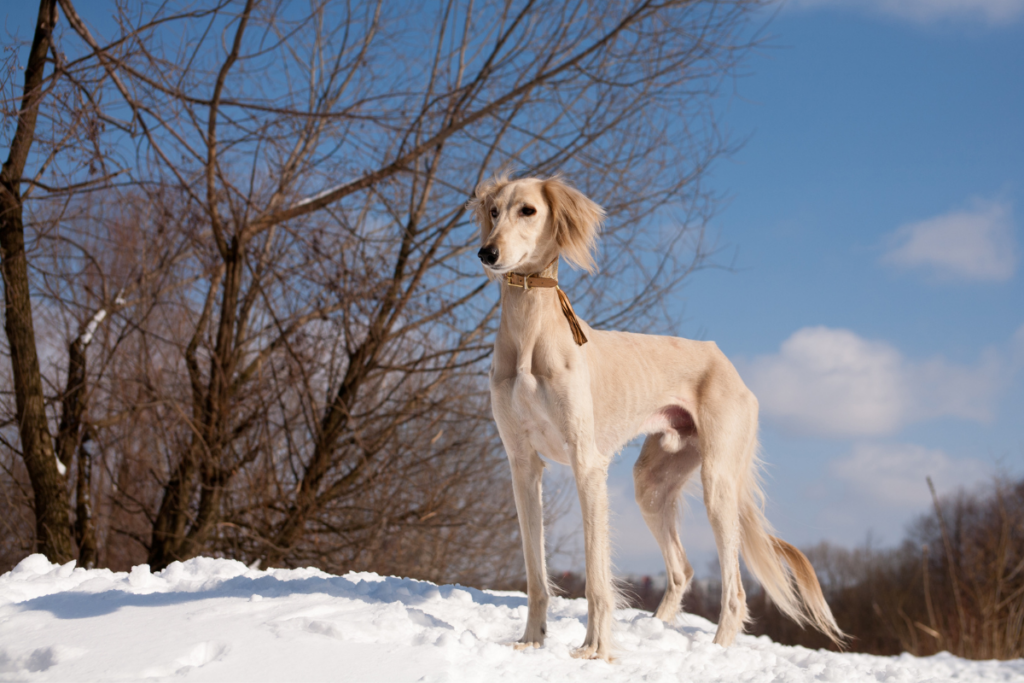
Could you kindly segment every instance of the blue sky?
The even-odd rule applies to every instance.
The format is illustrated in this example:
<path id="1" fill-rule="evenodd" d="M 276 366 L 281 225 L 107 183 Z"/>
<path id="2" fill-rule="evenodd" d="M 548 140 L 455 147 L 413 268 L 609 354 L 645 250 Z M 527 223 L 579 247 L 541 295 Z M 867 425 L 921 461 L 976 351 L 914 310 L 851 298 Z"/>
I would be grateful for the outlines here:
<path id="1" fill-rule="evenodd" d="M 1016 0 L 808 0 L 786 4 L 769 24 L 767 43 L 746 61 L 744 74 L 721 105 L 724 124 L 746 146 L 714 169 L 711 186 L 731 197 L 711 225 L 728 263 L 735 254 L 734 268 L 696 273 L 681 295 L 678 333 L 717 341 L 760 398 L 769 516 L 783 538 L 802 546 L 825 540 L 844 545 L 899 543 L 907 524 L 930 505 L 925 475 L 933 476 L 940 493 L 978 485 L 998 473 L 1024 475 L 1024 278 L 1021 273 L 1024 175 L 1024 4 Z M 661 572 L 661 557 L 633 502 L 630 475 L 635 450 L 618 458 L 611 479 L 619 572 Z M 716 553 L 698 493 L 685 512 L 683 541 L 698 573 L 706 573 Z"/>

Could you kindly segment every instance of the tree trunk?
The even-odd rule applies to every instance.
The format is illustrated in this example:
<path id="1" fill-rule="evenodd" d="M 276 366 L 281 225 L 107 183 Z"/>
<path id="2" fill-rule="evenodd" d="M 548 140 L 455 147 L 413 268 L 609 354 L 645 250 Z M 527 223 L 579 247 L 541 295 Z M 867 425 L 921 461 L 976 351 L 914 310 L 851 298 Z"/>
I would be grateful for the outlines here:
<path id="1" fill-rule="evenodd" d="M 64 563 L 73 559 L 68 498 L 65 480 L 60 471 L 46 417 L 43 390 L 34 332 L 27 263 L 24 240 L 23 208 L 20 190 L 21 179 L 34 136 L 46 58 L 57 14 L 54 0 L 42 0 L 36 30 L 26 69 L 22 105 L 17 128 L 0 180 L 0 265 L 4 284 L 5 328 L 10 349 L 16 401 L 16 410 L 23 456 L 33 488 L 36 523 L 36 549 L 54 562 Z"/>
<path id="2" fill-rule="evenodd" d="M 86 426 L 78 452 L 77 494 L 75 524 L 74 523 L 75 539 L 79 549 L 78 565 L 90 569 L 96 566 L 98 558 L 98 544 L 93 516 L 91 495 L 92 481 L 92 456 L 87 445 L 93 441 L 89 430 Z"/>
<path id="3" fill-rule="evenodd" d="M 70 469 L 76 452 L 79 447 L 82 436 L 82 419 L 84 412 L 85 385 L 86 379 L 86 347 L 79 335 L 69 346 L 69 355 L 68 374 L 65 391 L 62 400 L 61 421 L 58 428 L 56 443 L 56 456 L 66 469 Z"/>
<path id="4" fill-rule="evenodd" d="M 164 568 L 172 561 L 189 559 L 199 551 L 220 520 L 222 495 L 235 473 L 235 464 L 227 461 L 229 455 L 225 448 L 233 396 L 232 382 L 237 356 L 234 337 L 241 289 L 244 247 L 236 237 L 231 241 L 225 257 L 225 274 L 216 345 L 212 355 L 209 382 L 203 394 L 192 397 L 200 406 L 192 406 L 198 422 L 187 452 L 183 455 L 168 484 L 154 524 L 148 562 L 154 571 Z M 197 511 L 192 514 L 193 482 L 197 473 L 200 487 Z"/>
<path id="5" fill-rule="evenodd" d="M 147 563 L 155 570 L 162 569 L 173 561 L 189 559 L 180 555 L 179 548 L 184 538 L 189 517 L 189 510 L 195 467 L 195 461 L 190 450 L 183 455 L 165 488 L 164 495 L 154 523 Z"/>
<path id="6" fill-rule="evenodd" d="M 62 413 L 56 441 L 56 456 L 68 472 L 71 468 L 76 451 L 78 455 L 74 533 L 75 541 L 78 547 L 78 566 L 89 568 L 95 567 L 98 554 L 96 534 L 92 514 L 91 495 L 92 473 L 92 456 L 86 445 L 93 439 L 89 427 L 84 420 L 86 404 L 87 361 L 86 350 L 99 322 L 106 318 L 106 309 L 101 309 L 91 320 L 84 333 L 75 338 L 69 345 L 67 382 L 62 402 Z"/>

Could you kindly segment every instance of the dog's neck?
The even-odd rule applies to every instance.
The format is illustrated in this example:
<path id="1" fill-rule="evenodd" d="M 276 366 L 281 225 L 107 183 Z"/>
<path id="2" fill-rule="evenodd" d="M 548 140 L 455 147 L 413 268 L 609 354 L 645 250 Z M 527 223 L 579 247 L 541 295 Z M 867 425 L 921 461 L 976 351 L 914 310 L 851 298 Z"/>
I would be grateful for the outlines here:
<path id="1" fill-rule="evenodd" d="M 586 343 L 587 339 L 567 297 L 557 286 L 558 260 L 557 256 L 542 271 L 530 273 L 512 273 L 501 280 L 502 312 L 500 326 L 529 346 L 543 335 L 553 335 L 566 330 L 566 325 L 573 341 L 579 346 Z"/>
<path id="2" fill-rule="evenodd" d="M 555 288 L 537 288 L 527 289 L 510 285 L 506 275 L 500 277 L 501 315 L 499 323 L 499 354 L 503 356 L 500 347 L 513 354 L 513 366 L 532 363 L 533 349 L 538 345 L 548 345 L 553 331 L 566 332 Z M 539 272 L 518 273 L 524 275 L 540 275 L 557 279 L 558 261 Z"/>

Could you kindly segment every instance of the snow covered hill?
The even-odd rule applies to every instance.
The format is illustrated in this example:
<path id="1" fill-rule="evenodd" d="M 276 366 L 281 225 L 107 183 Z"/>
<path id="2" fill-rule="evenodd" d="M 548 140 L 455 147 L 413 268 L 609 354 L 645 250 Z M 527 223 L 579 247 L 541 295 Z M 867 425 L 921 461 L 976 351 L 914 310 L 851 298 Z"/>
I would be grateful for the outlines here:
<path id="1" fill-rule="evenodd" d="M 762 681 L 794 682 L 801 681 L 1024 681 L 1024 662 L 971 662 L 944 654 L 926 659 L 840 654 L 777 645 L 765 638 L 743 636 L 728 650 L 712 644 L 713 624 L 687 614 L 671 627 L 636 609 L 616 612 L 619 656 L 614 664 L 572 659 L 569 651 L 583 641 L 586 615 L 585 600 L 553 599 L 545 648 L 518 653 L 507 645 L 521 633 L 527 612 L 523 594 L 486 591 L 362 573 L 336 577 L 314 569 L 255 571 L 236 561 L 202 558 L 174 564 L 155 575 L 142 565 L 127 574 L 54 565 L 34 554 L 0 579 L 0 680 L 51 681 L 187 680 L 192 681 Z"/>

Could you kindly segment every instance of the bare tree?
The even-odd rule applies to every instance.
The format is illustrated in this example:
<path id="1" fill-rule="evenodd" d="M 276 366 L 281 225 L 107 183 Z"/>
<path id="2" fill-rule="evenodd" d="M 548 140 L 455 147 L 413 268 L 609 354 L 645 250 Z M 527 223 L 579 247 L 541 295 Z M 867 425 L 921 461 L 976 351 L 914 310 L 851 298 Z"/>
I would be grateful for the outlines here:
<path id="1" fill-rule="evenodd" d="M 514 506 L 488 410 L 485 375 L 497 300 L 471 257 L 477 238 L 463 207 L 477 181 L 506 163 L 533 174 L 564 173 L 609 210 L 601 262 L 609 287 L 569 277 L 576 309 L 595 325 L 651 326 L 658 303 L 707 256 L 701 228 L 713 201 L 698 182 L 710 162 L 729 148 L 712 121 L 712 99 L 747 44 L 744 21 L 757 2 L 441 2 L 414 8 L 381 2 L 344 6 L 320 1 L 303 10 L 286 3 L 224 2 L 198 9 L 164 4 L 117 8 L 118 35 L 101 41 L 68 0 L 59 3 L 79 41 L 66 63 L 77 70 L 74 85 L 102 122 L 103 182 L 84 192 L 45 193 L 34 210 L 38 226 L 49 225 L 47 266 L 36 277 L 55 319 L 67 320 L 69 363 L 53 383 L 60 462 L 76 466 L 76 520 L 92 519 L 82 500 L 106 505 L 104 524 L 75 532 L 81 548 L 135 543 L 153 567 L 218 549 L 248 561 L 386 570 L 427 577 L 501 581 L 516 572 Z M 102 310 L 105 321 L 98 337 L 84 334 Z M 91 341 L 89 366 L 77 356 Z"/>
<path id="2" fill-rule="evenodd" d="M 0 176 L 0 267 L 3 277 L 5 302 L 4 319 L 15 391 L 16 417 L 22 455 L 33 487 L 36 524 L 36 548 L 53 561 L 63 563 L 72 559 L 73 553 L 68 518 L 69 508 L 67 491 L 58 467 L 47 419 L 33 320 L 23 218 L 22 178 L 34 139 L 40 103 L 45 93 L 43 82 L 47 55 L 52 47 L 52 35 L 57 19 L 56 0 L 41 1 L 32 45 L 29 54 L 17 123 Z"/>
<path id="3" fill-rule="evenodd" d="M 21 485 L 26 478 L 34 491 L 31 502 L 36 522 L 33 545 L 53 560 L 64 561 L 74 558 L 72 539 L 78 545 L 78 562 L 90 567 L 96 561 L 98 549 L 91 500 L 92 457 L 88 446 L 93 432 L 86 419 L 89 394 L 86 350 L 108 320 L 127 305 L 134 292 L 174 263 L 165 240 L 152 244 L 149 257 L 135 258 L 128 272 L 105 272 L 112 260 L 97 255 L 106 245 L 85 246 L 67 226 L 82 223 L 76 208 L 98 190 L 108 189 L 119 171 L 111 171 L 111 157 L 102 140 L 104 113 L 97 101 L 105 76 L 90 57 L 69 62 L 60 49 L 54 31 L 59 16 L 55 3 L 42 1 L 22 92 L 16 92 L 13 68 L 5 69 L 3 84 L 4 134 L 11 133 L 8 163 L 4 165 L 2 198 L 5 319 L 15 409 L 7 411 L 4 428 L 16 427 L 17 439 L 0 434 L 4 447 L 2 465 L 9 478 L 4 487 L 11 507 L 28 500 Z M 67 356 L 59 359 L 61 381 L 40 364 L 37 346 L 52 340 L 54 317 L 62 315 L 74 330 L 66 338 Z M 75 493 L 75 520 L 71 525 L 68 493 Z M 112 278 L 123 281 L 115 294 L 110 288 Z M 43 335 L 36 333 L 34 318 L 43 322 Z M 17 53 L 12 48 L 7 66 L 13 67 Z M 77 461 L 75 479 L 66 478 Z M 45 243 L 58 244 L 56 248 L 40 248 Z M 20 468 L 14 455 L 19 455 L 25 470 Z"/>

